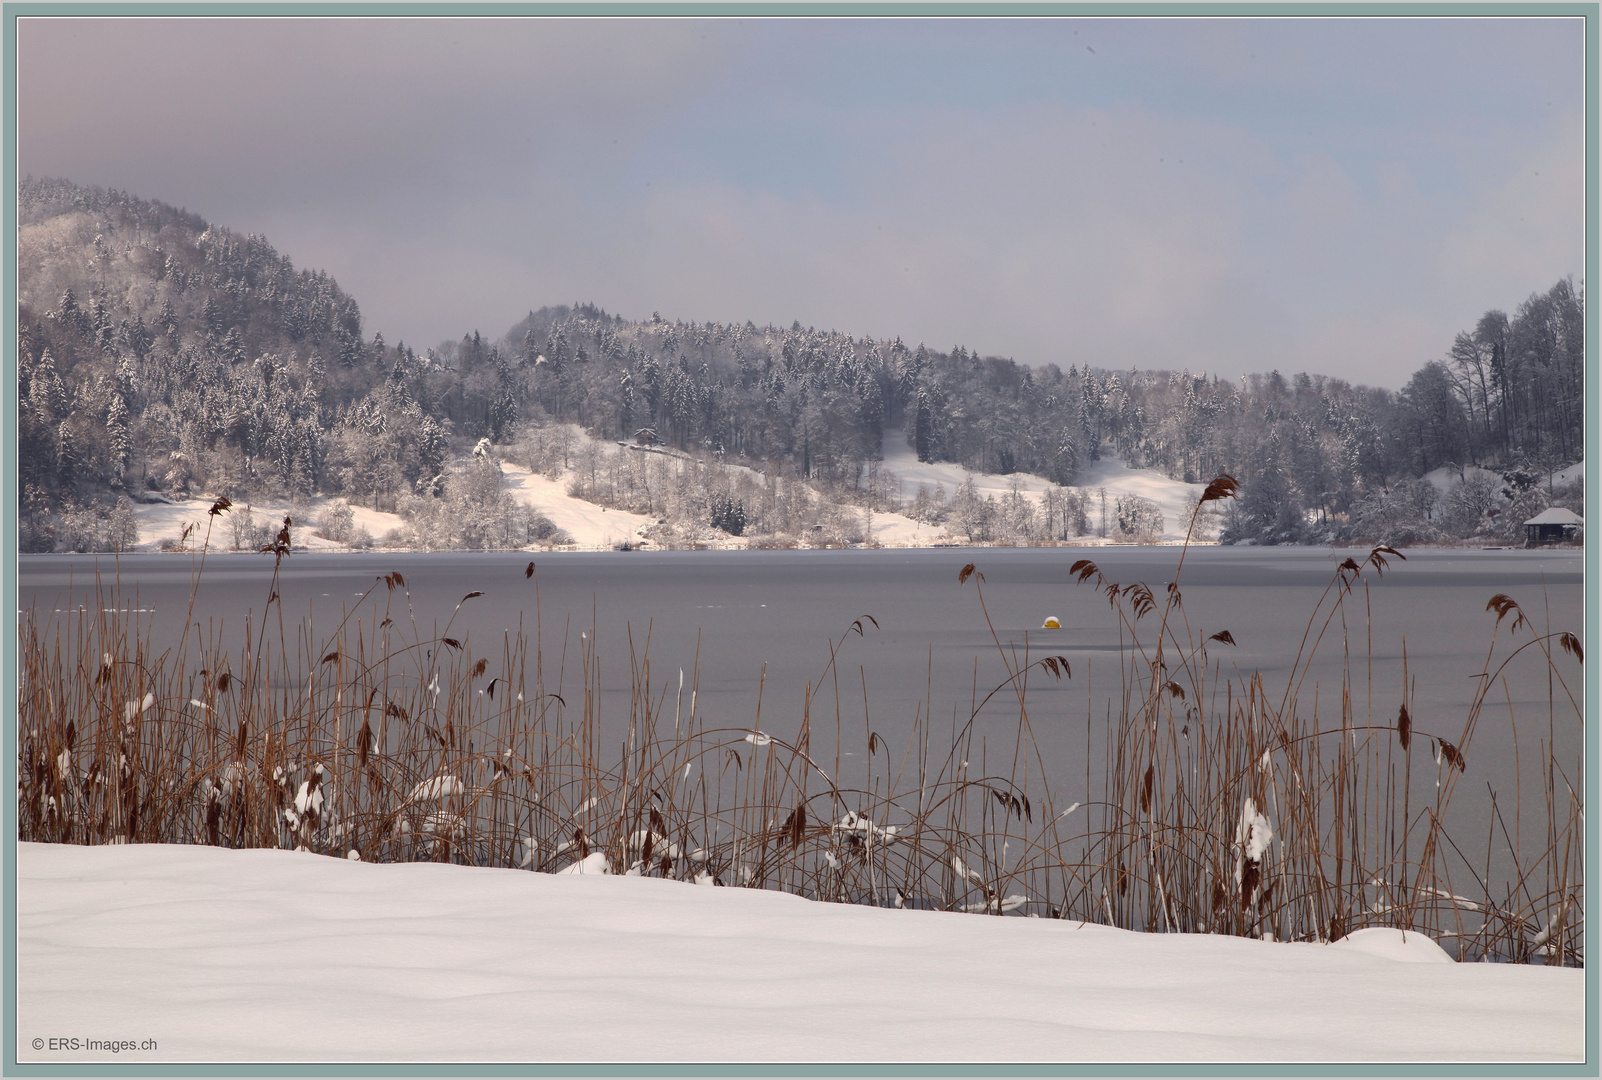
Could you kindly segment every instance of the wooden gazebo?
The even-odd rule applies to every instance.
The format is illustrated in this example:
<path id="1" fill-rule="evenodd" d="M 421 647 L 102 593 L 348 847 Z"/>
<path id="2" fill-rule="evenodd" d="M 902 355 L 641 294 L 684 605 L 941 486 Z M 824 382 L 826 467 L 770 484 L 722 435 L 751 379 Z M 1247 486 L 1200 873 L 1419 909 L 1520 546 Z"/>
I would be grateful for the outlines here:
<path id="1" fill-rule="evenodd" d="M 1584 519 L 1568 509 L 1552 507 L 1524 522 L 1527 546 L 1532 547 L 1576 537 L 1583 529 Z"/>

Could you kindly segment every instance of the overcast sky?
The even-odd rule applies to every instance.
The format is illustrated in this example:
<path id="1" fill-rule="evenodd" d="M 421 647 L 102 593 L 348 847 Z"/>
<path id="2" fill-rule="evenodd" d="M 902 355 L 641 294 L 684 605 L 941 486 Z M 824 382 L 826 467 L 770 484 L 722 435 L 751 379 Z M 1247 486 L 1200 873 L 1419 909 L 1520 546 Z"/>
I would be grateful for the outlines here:
<path id="1" fill-rule="evenodd" d="M 367 332 L 425 347 L 476 328 L 497 338 L 532 307 L 588 300 L 622 316 L 791 323 L 1011 356 L 1022 362 L 1240 372 L 1309 370 L 1396 388 L 1490 307 L 1508 308 L 1584 268 L 1583 25 L 1580 19 L 1182 20 L 28 20 L 18 21 L 19 169 L 179 204 L 237 232 L 260 232 L 299 266 L 326 269 L 361 303 Z"/>

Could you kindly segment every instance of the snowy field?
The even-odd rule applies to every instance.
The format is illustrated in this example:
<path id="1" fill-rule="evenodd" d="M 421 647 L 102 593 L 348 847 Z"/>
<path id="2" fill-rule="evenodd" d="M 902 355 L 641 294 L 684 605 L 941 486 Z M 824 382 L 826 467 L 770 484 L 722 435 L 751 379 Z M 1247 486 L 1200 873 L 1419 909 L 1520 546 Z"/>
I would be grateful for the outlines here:
<path id="1" fill-rule="evenodd" d="M 339 1061 L 990 1062 L 1516 1062 L 1581 1060 L 1584 1047 L 1583 972 L 1572 969 L 1454 964 L 1425 937 L 1366 930 L 1334 945 L 1269 943 L 1223 937 L 1146 935 L 1068 922 L 835 906 L 772 893 L 624 877 L 548 875 L 432 864 L 374 865 L 288 851 L 159 846 L 78 847 L 18 844 L 18 1042 L 21 1062 Z M 155 1051 L 32 1051 L 34 1038 L 156 1040 Z"/>
<path id="2" fill-rule="evenodd" d="M 178 543 L 186 527 L 193 527 L 187 543 L 197 551 L 206 538 L 208 522 L 211 526 L 209 550 L 213 553 L 230 553 L 233 543 L 232 519 L 247 509 L 246 503 L 238 503 L 227 513 L 212 519 L 209 514 L 215 498 L 207 498 L 134 505 L 133 510 L 139 527 L 139 541 L 134 550 L 141 552 L 161 551 L 163 542 Z M 299 511 L 287 500 L 268 500 L 248 506 L 256 526 L 271 525 L 275 531 L 285 517 L 290 516 L 295 523 L 292 530 L 294 547 L 320 551 L 350 551 L 348 546 L 315 535 L 317 516 L 330 504 L 341 500 L 320 497 L 309 500 Z M 404 528 L 406 523 L 399 515 L 350 504 L 353 527 L 364 528 L 376 543 L 392 530 Z"/>

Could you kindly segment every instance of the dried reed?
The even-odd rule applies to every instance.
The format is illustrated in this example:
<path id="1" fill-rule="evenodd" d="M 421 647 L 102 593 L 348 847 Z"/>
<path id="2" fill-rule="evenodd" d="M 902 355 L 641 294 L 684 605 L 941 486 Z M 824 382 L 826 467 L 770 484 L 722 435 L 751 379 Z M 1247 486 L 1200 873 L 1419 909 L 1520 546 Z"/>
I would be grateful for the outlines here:
<path id="1" fill-rule="evenodd" d="M 1102 736 L 1101 797 L 1058 807 L 1029 719 L 1029 679 L 1072 679 L 1068 658 L 992 640 L 1008 674 L 938 738 L 932 694 L 917 704 L 912 735 L 898 754 L 872 726 L 866 671 L 858 668 L 869 775 L 863 788 L 838 784 L 844 725 L 840 660 L 850 637 L 878 629 L 869 616 L 848 625 L 806 695 L 798 731 L 785 737 L 762 729 L 760 692 L 749 728 L 706 728 L 697 712 L 701 664 L 661 679 L 651 672 L 649 629 L 636 652 L 631 636 L 626 734 L 608 746 L 594 624 L 578 638 L 578 694 L 565 687 L 567 636 L 554 671 L 547 665 L 534 563 L 523 571 L 536 601 L 532 642 L 521 629 L 482 651 L 453 627 L 470 591 L 438 634 L 420 632 L 403 574 L 384 574 L 329 633 L 284 621 L 276 572 L 288 553 L 288 523 L 271 546 L 276 568 L 262 617 L 245 616 L 243 644 L 225 649 L 220 629 L 189 616 L 182 645 L 157 655 L 116 583 L 97 582 L 97 599 L 63 619 L 26 613 L 21 626 L 19 837 L 59 843 L 189 843 L 244 847 L 290 847 L 371 861 L 433 860 L 549 871 L 613 872 L 787 891 L 827 901 L 1081 919 L 1133 929 L 1331 941 L 1366 925 L 1398 926 L 1430 933 L 1461 958 L 1583 963 L 1582 765 L 1566 772 L 1552 750 L 1557 705 L 1581 715 L 1561 668 L 1584 657 L 1572 633 L 1538 633 L 1515 600 L 1498 593 L 1488 663 L 1462 730 L 1448 735 L 1416 727 L 1405 688 L 1396 720 L 1377 721 L 1358 701 L 1344 610 L 1402 555 L 1384 546 L 1340 565 L 1312 614 L 1285 687 L 1273 691 L 1257 673 L 1221 679 L 1211 652 L 1234 645 L 1232 634 L 1192 629 L 1176 578 L 1160 596 L 1143 583 L 1116 584 L 1086 559 L 1072 565 L 1072 577 L 1104 594 L 1128 651 Z M 1493 826 L 1480 849 L 1447 827 L 1476 727 L 1519 659 L 1546 664 L 1555 690 L 1540 753 L 1545 802 L 1542 840 L 1531 851 L 1490 792 Z M 1319 647 L 1337 636 L 1348 657 L 1338 719 L 1302 712 L 1302 682 Z M 1009 745 L 993 748 L 976 724 L 998 698 L 1017 711 Z M 837 736 L 833 762 L 812 755 L 813 714 L 831 697 Z M 1088 790 L 1097 706 L 1085 671 Z M 1234 496 L 1234 480 L 1218 477 L 1198 505 Z M 958 583 L 973 582 L 984 619 L 983 574 L 969 564 Z M 1511 883 L 1492 889 L 1492 861 L 1511 867 Z M 1433 771 L 1436 787 L 1415 799 L 1414 776 Z M 1498 655 L 1501 633 L 1528 638 Z"/>

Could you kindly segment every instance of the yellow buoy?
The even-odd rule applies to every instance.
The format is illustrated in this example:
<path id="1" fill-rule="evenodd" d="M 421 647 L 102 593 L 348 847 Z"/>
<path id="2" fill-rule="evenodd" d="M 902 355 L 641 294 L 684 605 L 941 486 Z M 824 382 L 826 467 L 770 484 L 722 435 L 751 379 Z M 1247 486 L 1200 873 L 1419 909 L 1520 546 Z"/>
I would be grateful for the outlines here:
<path id="1" fill-rule="evenodd" d="M 1050 616 L 1046 618 L 1042 628 L 1047 629 L 1058 629 L 1062 627 L 1057 617 Z"/>

